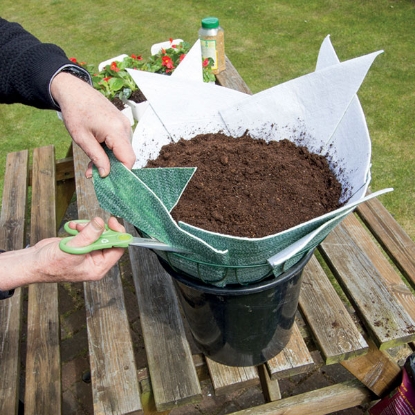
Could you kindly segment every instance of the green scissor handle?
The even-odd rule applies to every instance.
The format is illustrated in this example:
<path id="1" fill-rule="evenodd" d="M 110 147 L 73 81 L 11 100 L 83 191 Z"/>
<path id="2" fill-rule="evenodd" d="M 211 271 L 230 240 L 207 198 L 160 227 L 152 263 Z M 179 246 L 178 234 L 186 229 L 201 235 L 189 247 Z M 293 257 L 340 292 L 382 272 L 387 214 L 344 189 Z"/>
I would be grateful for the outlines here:
<path id="1" fill-rule="evenodd" d="M 100 250 L 115 247 L 119 247 L 126 248 L 133 239 L 133 236 L 127 233 L 117 232 L 110 229 L 105 224 L 105 230 L 99 238 L 98 240 L 87 246 L 83 247 L 72 247 L 67 245 L 68 242 L 73 239 L 73 236 L 63 238 L 60 242 L 59 246 L 61 250 L 67 253 L 74 254 L 86 254 L 91 252 L 95 250 Z M 88 223 L 90 220 L 76 220 L 65 223 L 64 227 L 65 231 L 71 235 L 75 235 L 78 234 L 78 231 L 69 227 L 70 222 L 84 223 Z"/>

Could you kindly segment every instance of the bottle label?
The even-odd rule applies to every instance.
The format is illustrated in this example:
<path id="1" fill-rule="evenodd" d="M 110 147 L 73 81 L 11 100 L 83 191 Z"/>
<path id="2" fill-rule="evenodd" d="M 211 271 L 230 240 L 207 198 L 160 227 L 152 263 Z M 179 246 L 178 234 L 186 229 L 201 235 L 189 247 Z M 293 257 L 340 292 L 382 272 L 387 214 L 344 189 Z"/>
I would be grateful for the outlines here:
<path id="1" fill-rule="evenodd" d="M 212 68 L 214 70 L 218 68 L 217 50 L 216 47 L 216 40 L 203 40 L 202 38 L 201 42 L 202 58 L 204 59 L 208 58 L 212 58 L 214 62 L 214 64 Z"/>

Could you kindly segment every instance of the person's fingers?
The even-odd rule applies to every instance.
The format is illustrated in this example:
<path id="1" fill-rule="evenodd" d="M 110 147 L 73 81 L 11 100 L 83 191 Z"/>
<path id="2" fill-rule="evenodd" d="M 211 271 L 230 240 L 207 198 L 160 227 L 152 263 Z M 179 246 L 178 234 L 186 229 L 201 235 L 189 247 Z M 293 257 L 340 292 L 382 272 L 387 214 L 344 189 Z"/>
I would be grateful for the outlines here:
<path id="1" fill-rule="evenodd" d="M 123 248 L 114 248 L 110 249 L 106 249 L 98 251 L 94 251 L 90 253 L 94 262 L 94 264 L 98 266 L 98 265 L 106 263 L 116 263 L 121 257 L 126 250 Z M 110 217 L 108 221 L 108 227 L 113 230 L 119 232 L 125 232 L 125 229 L 123 225 L 121 225 L 115 217 Z"/>
<path id="2" fill-rule="evenodd" d="M 90 135 L 89 137 L 83 138 L 78 137 L 76 142 L 83 150 L 90 159 L 93 165 L 95 165 L 97 168 L 101 177 L 104 177 L 108 175 L 110 170 L 110 163 L 108 158 L 103 148 L 94 137 Z M 92 168 L 91 166 L 89 177 L 88 174 L 88 169 L 86 173 L 86 177 L 92 178 Z"/>
<path id="3" fill-rule="evenodd" d="M 70 221 L 69 222 L 69 227 L 74 230 L 76 230 L 79 232 L 85 227 L 89 224 L 90 221 L 86 220 L 84 221 L 72 220 Z"/>
<path id="4" fill-rule="evenodd" d="M 110 150 L 112 150 L 116 158 L 129 169 L 131 169 L 135 163 L 136 159 L 131 142 L 129 138 L 131 134 L 127 133 L 122 136 L 119 136 L 113 139 L 112 136 L 108 136 L 105 141 L 105 143 Z M 131 128 L 129 130 L 131 133 Z"/>
<path id="5" fill-rule="evenodd" d="M 113 148 L 113 151 L 116 158 L 129 169 L 131 170 L 136 161 L 136 157 L 133 151 L 132 147 L 130 143 L 125 143 L 125 142 Z"/>
<path id="6" fill-rule="evenodd" d="M 125 229 L 123 225 L 121 225 L 115 217 L 110 217 L 110 219 L 108 221 L 108 226 L 113 230 L 119 232 L 125 232 Z"/>
<path id="7" fill-rule="evenodd" d="M 83 247 L 88 245 L 96 241 L 101 235 L 105 229 L 105 223 L 101 218 L 97 217 L 90 221 L 87 225 L 83 227 L 83 225 L 78 223 L 76 228 L 82 230 L 68 242 L 67 245 L 73 247 Z"/>
<path id="8" fill-rule="evenodd" d="M 127 145 L 117 146 L 114 152 L 115 157 L 129 169 L 132 168 L 136 160 L 135 154 L 132 153 L 132 146 L 128 143 Z M 94 163 L 90 161 L 85 172 L 85 177 L 89 179 L 92 178 L 92 171 Z M 109 172 L 109 168 L 107 171 L 105 166 L 104 170 L 99 172 L 101 177 L 105 177 Z M 126 150 L 122 149 L 125 148 Z"/>
<path id="9" fill-rule="evenodd" d="M 93 175 L 92 171 L 93 165 L 94 164 L 90 161 L 88 164 L 87 169 L 85 173 L 85 177 L 89 179 L 91 179 Z"/>
<path id="10" fill-rule="evenodd" d="M 115 264 L 121 257 L 124 254 L 125 250 L 124 248 L 113 248 L 109 249 L 106 249 L 97 251 L 93 251 L 89 254 L 94 262 L 95 266 L 102 266 L 102 264 Z"/>
<path id="11" fill-rule="evenodd" d="M 91 160 L 84 175 L 88 178 L 91 178 L 93 165 L 97 167 L 101 177 L 104 177 L 108 175 L 110 170 L 110 165 L 109 160 L 102 147 L 100 146 L 97 141 L 94 142 L 82 143 L 82 148 Z M 113 151 L 115 157 L 129 169 L 133 168 L 136 158 L 130 141 L 126 139 L 113 140 L 109 138 L 104 141 L 109 149 Z M 99 148 L 99 153 L 96 153 L 94 149 L 92 154 L 89 153 L 89 148 L 94 148 L 96 144 Z"/>
<path id="12" fill-rule="evenodd" d="M 94 251 L 90 253 L 95 264 L 95 265 L 99 265 L 105 263 L 114 263 L 118 261 L 126 250 L 123 248 L 113 248 L 109 250 L 107 249 L 99 251 Z M 120 232 L 125 232 L 125 229 L 123 225 L 121 225 L 115 217 L 109 217 L 108 224 L 109 228 L 115 231 Z"/>

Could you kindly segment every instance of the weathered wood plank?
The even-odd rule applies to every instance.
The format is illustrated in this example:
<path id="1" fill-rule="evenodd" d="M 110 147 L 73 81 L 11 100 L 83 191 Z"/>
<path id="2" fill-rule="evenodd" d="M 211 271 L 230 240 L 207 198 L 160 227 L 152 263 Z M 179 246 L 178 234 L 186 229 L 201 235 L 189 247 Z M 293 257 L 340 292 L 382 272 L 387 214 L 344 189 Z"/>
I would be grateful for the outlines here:
<path id="1" fill-rule="evenodd" d="M 410 238 L 378 199 L 374 198 L 364 204 L 360 205 L 357 211 L 362 220 L 374 235 L 379 243 L 383 248 L 393 259 L 397 267 L 412 285 L 415 289 L 415 242 Z"/>
<path id="2" fill-rule="evenodd" d="M 400 298 L 393 293 L 402 295 L 401 302 L 407 301 L 407 308 L 413 304 L 413 296 L 394 271 L 362 226 L 353 215 L 349 215 L 335 231 L 333 235 L 330 235 L 322 245 L 325 250 L 336 233 L 347 226 L 347 238 L 340 243 L 357 247 L 357 255 L 352 250 L 350 261 L 356 264 L 364 264 L 364 271 L 359 270 L 351 271 L 346 275 L 352 280 L 348 285 L 362 290 L 359 303 L 365 304 L 364 298 L 372 295 L 372 291 L 376 291 L 379 287 L 381 293 L 386 292 L 386 301 L 379 299 L 376 306 L 385 307 L 385 313 L 381 307 L 379 311 L 370 307 L 374 300 L 369 301 L 369 311 L 364 306 L 360 311 L 367 325 L 379 326 L 379 316 L 387 314 L 383 321 L 386 337 L 389 329 L 393 328 L 393 320 L 388 320 L 390 295 L 393 299 Z M 400 374 L 400 368 L 387 354 L 378 349 L 371 340 L 366 339 L 369 345 L 369 351 L 366 355 L 349 360 L 340 363 L 379 397 L 389 390 L 395 383 Z M 391 309 L 393 314 L 402 312 L 399 307 Z M 406 329 L 410 330 L 408 320 L 403 315 L 403 320 L 406 324 Z M 374 271 L 372 266 L 367 266 L 368 261 L 377 266 Z M 343 246 L 340 251 L 344 250 Z"/>
<path id="3" fill-rule="evenodd" d="M 36 415 L 41 413 L 45 415 L 55 415 L 61 413 L 61 368 L 59 342 L 60 338 L 57 283 L 43 283 L 29 285 L 26 372 L 25 405 L 25 413 Z M 56 190 L 55 167 L 55 154 L 53 145 L 35 149 L 33 153 L 31 221 L 31 245 L 45 238 L 56 236 L 56 217 L 55 200 Z"/>
<path id="4" fill-rule="evenodd" d="M 369 351 L 366 355 L 345 361 L 340 363 L 368 388 L 378 396 L 382 396 L 387 393 L 396 385 L 401 376 L 401 369 L 393 359 L 385 352 L 379 350 L 373 342 L 367 338 L 367 340 L 369 347 Z"/>
<path id="5" fill-rule="evenodd" d="M 56 170 L 57 192 L 56 198 L 57 200 L 57 204 L 56 211 L 57 219 L 56 219 L 58 228 L 59 228 L 70 203 L 75 192 L 74 166 L 73 159 L 73 155 L 72 144 L 69 148 L 67 157 L 56 161 Z"/>
<path id="6" fill-rule="evenodd" d="M 226 56 L 226 70 L 216 75 L 217 81 L 220 85 L 225 87 L 249 94 L 253 94 L 252 93 L 229 59 Z"/>
<path id="7" fill-rule="evenodd" d="M 17 414 L 19 395 L 20 351 L 20 338 L 22 315 L 22 307 L 21 288 L 15 290 L 14 296 L 7 300 L 0 301 L 0 414 Z M 19 152 L 9 153 L 7 157 L 3 192 L 2 207 L 0 219 L 0 247 L 6 251 L 24 248 L 25 232 L 25 217 L 27 198 L 28 166 L 29 157 L 28 150 Z"/>
<path id="8" fill-rule="evenodd" d="M 57 182 L 56 191 L 56 218 L 57 230 L 58 230 L 64 217 L 75 192 L 75 183 L 74 179 L 71 179 L 63 181 Z"/>
<path id="9" fill-rule="evenodd" d="M 145 414 L 152 415 L 170 415 L 171 410 L 162 411 L 162 412 L 158 411 L 155 404 L 154 395 L 150 379 L 147 377 L 140 380 L 141 401 L 143 408 Z"/>
<path id="10" fill-rule="evenodd" d="M 353 215 L 349 215 L 329 235 L 321 245 L 323 254 L 327 262 L 332 268 L 334 274 L 341 284 L 344 290 L 349 297 L 371 336 L 380 349 L 386 349 L 415 340 L 415 322 L 391 292 L 383 275 L 377 267 L 378 261 L 382 261 L 382 254 L 377 255 L 377 260 L 374 256 L 373 241 L 366 241 L 364 228 Z M 398 289 L 405 290 L 403 281 Z M 366 254 L 372 250 L 371 258 Z"/>
<path id="11" fill-rule="evenodd" d="M 56 179 L 56 221 L 58 229 L 75 192 L 74 168 L 72 152 L 72 146 L 69 147 L 68 153 L 68 157 L 56 161 L 55 175 Z M 32 186 L 32 166 L 30 166 L 29 175 L 29 186 Z"/>
<path id="12" fill-rule="evenodd" d="M 206 357 L 206 360 L 214 389 L 217 396 L 222 395 L 246 387 L 250 387 L 259 384 L 260 382 L 258 373 L 255 367 L 232 367 L 220 364 Z"/>
<path id="13" fill-rule="evenodd" d="M 353 380 L 294 396 L 277 401 L 257 406 L 257 407 L 234 412 L 233 415 L 323 415 L 364 404 L 370 402 L 371 398 L 371 393 L 358 380 Z"/>
<path id="14" fill-rule="evenodd" d="M 210 379 L 210 376 L 207 365 L 206 360 L 203 354 L 199 353 L 201 354 L 194 354 L 193 356 L 193 360 L 199 380 L 200 381 Z"/>
<path id="15" fill-rule="evenodd" d="M 301 373 L 307 372 L 314 363 L 311 355 L 303 339 L 296 323 L 294 323 L 291 337 L 286 347 L 277 355 L 266 363 L 271 379 L 281 379 Z"/>
<path id="16" fill-rule="evenodd" d="M 313 336 L 320 349 L 327 364 L 337 363 L 337 362 L 364 354 L 368 351 L 368 346 L 361 333 L 360 333 L 316 258 L 313 256 L 303 271 L 303 278 L 299 303 L 304 316 L 312 330 Z"/>
<path id="17" fill-rule="evenodd" d="M 93 393 L 94 414 L 119 414 L 142 413 L 133 348 L 118 265 L 115 265 L 102 280 L 96 282 L 84 283 L 85 300 L 87 317 L 87 325 Z M 98 215 L 107 220 L 109 215 L 100 208 L 97 201 L 92 181 L 85 178 L 85 171 L 89 160 L 78 146 L 74 146 L 74 162 L 77 194 L 78 212 L 80 219 L 90 219 Z"/>
<path id="18" fill-rule="evenodd" d="M 392 294 L 398 301 L 411 317 L 415 320 L 415 297 L 407 286 L 402 280 L 400 275 L 395 270 L 387 258 L 383 255 L 381 250 L 373 241 L 368 232 L 361 226 L 357 220 L 350 221 L 353 225 L 353 227 L 349 226 L 350 231 L 352 232 L 357 244 L 363 249 L 368 257 L 376 266 L 383 278 L 384 283 Z"/>
<path id="19" fill-rule="evenodd" d="M 73 179 L 74 177 L 74 170 L 73 157 L 71 156 L 72 157 L 67 157 L 63 159 L 60 159 L 56 161 L 56 178 L 57 182 L 65 180 Z"/>
<path id="20" fill-rule="evenodd" d="M 67 180 L 74 179 L 74 175 L 73 156 L 72 156 L 62 159 L 56 160 L 56 167 L 55 171 L 56 179 L 57 182 Z M 30 166 L 29 175 L 29 186 L 32 186 L 32 166 Z"/>
<path id="21" fill-rule="evenodd" d="M 273 380 L 270 377 L 267 369 L 265 365 L 261 365 L 257 367 L 257 368 L 260 379 L 262 390 L 266 401 L 270 402 L 282 399 L 282 397 L 278 381 L 277 379 Z"/>
<path id="22" fill-rule="evenodd" d="M 129 252 L 140 313 L 141 324 L 156 407 L 158 411 L 171 410 L 174 406 L 201 401 L 201 390 L 189 345 L 187 341 L 176 294 L 171 278 L 164 270 L 160 264 L 155 254 L 144 248 L 130 247 Z M 131 224 L 125 223 L 126 230 L 136 236 L 137 232 Z"/>

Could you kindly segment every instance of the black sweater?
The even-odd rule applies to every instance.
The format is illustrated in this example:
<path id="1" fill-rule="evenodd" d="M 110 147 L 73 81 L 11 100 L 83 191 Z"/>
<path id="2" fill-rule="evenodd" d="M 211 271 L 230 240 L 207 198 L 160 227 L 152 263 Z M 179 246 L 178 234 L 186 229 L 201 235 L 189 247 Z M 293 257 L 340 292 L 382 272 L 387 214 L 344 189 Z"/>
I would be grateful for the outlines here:
<path id="1" fill-rule="evenodd" d="M 43 109 L 58 109 L 50 95 L 49 87 L 51 79 L 62 67 L 68 65 L 73 66 L 72 62 L 67 58 L 63 50 L 54 44 L 43 43 L 24 29 L 19 24 L 10 22 L 0 18 L 0 103 L 21 103 Z"/>

